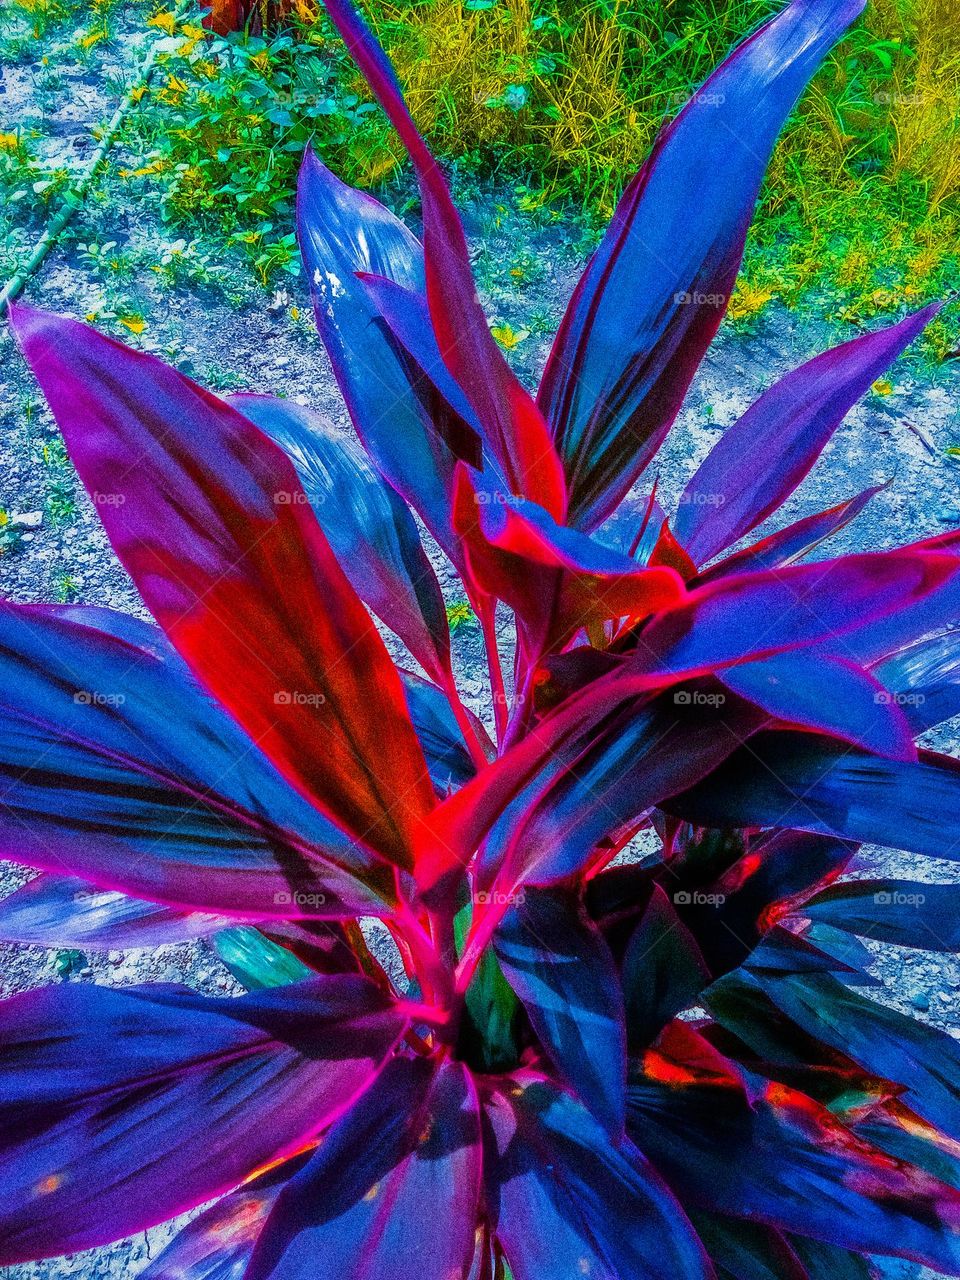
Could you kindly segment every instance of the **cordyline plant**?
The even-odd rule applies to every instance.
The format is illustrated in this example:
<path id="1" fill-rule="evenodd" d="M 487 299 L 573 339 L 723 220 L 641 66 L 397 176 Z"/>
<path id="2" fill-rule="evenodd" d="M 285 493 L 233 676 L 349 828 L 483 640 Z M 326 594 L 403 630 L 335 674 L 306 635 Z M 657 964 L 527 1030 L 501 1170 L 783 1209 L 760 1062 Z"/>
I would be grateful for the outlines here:
<path id="1" fill-rule="evenodd" d="M 534 400 L 504 362 L 477 299 L 462 229 L 440 172 L 409 117 L 388 63 L 346 0 L 328 0 L 331 15 L 408 150 L 420 182 L 425 241 L 308 156 L 300 193 L 300 229 L 320 330 L 363 449 L 307 409 L 262 394 L 219 399 L 176 371 L 73 321 L 19 306 L 11 320 L 114 546 L 159 626 L 98 608 L 3 604 L 0 655 L 1 852 L 43 872 L 0 907 L 2 936 L 46 945 L 132 947 L 212 935 L 252 991 L 216 1000 L 175 985 L 46 987 L 0 1002 L 0 1263 L 96 1247 L 213 1200 L 142 1273 L 151 1280 L 513 1277 L 517 1280 L 866 1277 L 871 1254 L 902 1255 L 960 1275 L 960 1044 L 858 992 L 870 981 L 862 936 L 943 951 L 960 950 L 960 885 L 838 878 L 865 841 L 956 860 L 960 771 L 913 739 L 960 710 L 960 571 L 949 537 L 809 563 L 808 554 L 862 510 L 874 490 L 742 546 L 798 485 L 851 406 L 929 321 L 935 307 L 825 353 L 773 384 L 709 452 L 670 518 L 653 495 L 654 460 L 725 309 L 765 164 L 781 125 L 818 62 L 860 10 L 860 0 L 796 0 L 739 47 L 659 138 L 574 293 Z M 490 670 L 496 742 L 457 696 L 444 601 L 413 512 L 454 566 L 481 623 Z M 595 536 L 641 476 L 649 477 L 628 550 Z M 406 975 L 390 979 L 357 922 L 385 921 Z M 510 679 L 503 679 L 494 626 L 498 602 L 517 619 Z M 405 645 L 416 673 L 394 664 L 368 609 Z"/>

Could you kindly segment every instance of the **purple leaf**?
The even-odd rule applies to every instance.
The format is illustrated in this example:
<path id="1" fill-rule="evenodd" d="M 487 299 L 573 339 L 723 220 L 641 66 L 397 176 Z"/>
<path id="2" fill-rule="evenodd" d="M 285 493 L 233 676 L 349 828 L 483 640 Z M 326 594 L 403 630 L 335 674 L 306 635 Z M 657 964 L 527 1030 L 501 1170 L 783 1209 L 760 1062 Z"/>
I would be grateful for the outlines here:
<path id="1" fill-rule="evenodd" d="M 478 297 L 463 229 L 441 171 L 414 124 L 389 61 L 349 0 L 325 0 L 325 7 L 360 70 L 399 135 L 413 163 L 420 188 L 424 226 L 426 293 L 437 342 L 444 360 L 475 411 L 486 439 L 509 482 L 512 492 L 536 500 L 561 520 L 567 501 L 562 468 L 547 427 L 534 402 L 512 372 L 491 333 Z"/>
<path id="2" fill-rule="evenodd" d="M 302 1166 L 303 1156 L 283 1163 L 220 1200 L 186 1225 L 162 1252 L 139 1274 L 140 1280 L 242 1280 L 257 1238 L 277 1198 L 287 1181 Z"/>
<path id="3" fill-rule="evenodd" d="M 536 1033 L 560 1076 L 617 1140 L 623 1134 L 626 1055 L 623 998 L 613 957 L 601 934 L 587 918 L 576 896 L 558 889 L 544 890 L 524 889 L 521 901 L 508 912 L 494 936 L 494 949 L 506 979 L 524 1005 Z"/>
<path id="4" fill-rule="evenodd" d="M 870 636 L 872 624 L 889 616 L 909 619 L 911 607 L 946 593 L 959 579 L 960 560 L 950 554 L 908 549 L 849 556 L 830 561 L 718 579 L 691 592 L 682 604 L 661 614 L 639 635 L 633 669 L 666 682 L 713 672 L 741 662 L 773 656 L 782 651 L 829 641 L 841 656 L 847 656 L 846 632 Z"/>
<path id="5" fill-rule="evenodd" d="M 718 441 L 686 486 L 676 515 L 675 533 L 696 563 L 703 564 L 753 530 L 774 511 L 778 509 L 803 480 L 850 409 L 941 309 L 935 304 L 893 326 L 855 338 L 812 359 L 774 383 Z"/>
<path id="6" fill-rule="evenodd" d="M 349 1277 L 353 1280 L 383 1280 L 415 1274 L 425 1280 L 446 1280 L 466 1274 L 474 1254 L 480 1192 L 480 1127 L 475 1087 L 465 1067 L 451 1060 L 438 1066 L 424 1059 L 396 1058 L 330 1132 L 303 1170 L 288 1183 L 269 1217 L 244 1280 L 307 1280 L 318 1275 L 318 1259 L 324 1275 Z"/>
<path id="7" fill-rule="evenodd" d="M 491 1079 L 486 1111 L 491 1133 L 491 1147 L 487 1167 L 487 1200 L 496 1235 L 515 1280 L 568 1280 L 576 1273 L 598 1280 L 660 1280 L 666 1274 L 690 1280 L 712 1280 L 712 1270 L 699 1240 L 680 1206 L 647 1161 L 627 1139 L 617 1145 L 581 1105 L 544 1078 L 525 1071 L 499 1084 Z"/>
<path id="8" fill-rule="evenodd" d="M 365 978 L 324 977 L 252 996 L 215 1000 L 172 987 L 115 990 L 73 984 L 33 991 L 0 1002 L 0 1029 L 6 1061 L 0 1091 L 0 1263 L 8 1264 L 83 1250 L 142 1230 L 236 1186 L 266 1162 L 295 1153 L 350 1103 L 380 1067 L 404 1029 L 406 1015 Z"/>
<path id="9" fill-rule="evenodd" d="M 88 881 L 74 877 L 44 873 L 0 901 L 0 939 L 25 945 L 111 949 L 148 948 L 205 937 L 233 922 L 229 918 L 205 913 L 180 911 L 175 908 L 131 897 L 117 890 L 100 888 Z"/>
<path id="10" fill-rule="evenodd" d="M 837 743 L 800 734 L 772 733 L 754 736 L 748 751 L 739 752 L 688 791 L 673 797 L 665 807 L 687 820 L 701 826 L 781 827 L 864 843 L 874 843 L 938 858 L 960 860 L 960 845 L 954 816 L 960 804 L 960 774 L 953 759 L 924 751 L 918 763 L 881 759 Z"/>
<path id="11" fill-rule="evenodd" d="M 440 683 L 451 680 L 449 632 L 442 591 L 422 546 L 416 524 L 406 505 L 374 471 L 356 442 L 334 429 L 316 412 L 270 396 L 248 394 L 231 397 L 229 402 L 283 449 L 294 465 L 311 505 L 340 565 L 360 598 L 403 642 L 432 679 Z"/>
<path id="12" fill-rule="evenodd" d="M 924 732 L 960 713 L 960 628 L 933 635 L 891 654 L 873 667 L 873 674 L 888 693 L 890 702 L 900 708 L 916 734 Z"/>
<path id="13" fill-rule="evenodd" d="M 645 1074 L 638 1073 L 628 1090 L 630 1134 L 676 1193 L 699 1208 L 760 1222 L 858 1251 L 912 1257 L 936 1268 L 960 1273 L 960 1193 L 920 1169 L 893 1161 L 854 1136 L 823 1106 L 784 1084 L 764 1082 L 749 1093 L 732 1080 L 703 1081 L 670 1054 L 670 1041 L 660 1054 L 647 1055 Z"/>
<path id="14" fill-rule="evenodd" d="M 344 575 L 307 502 L 292 465 L 279 449 L 235 410 L 152 356 L 137 353 L 77 322 L 20 307 L 11 310 L 15 331 L 64 434 L 72 458 L 90 494 L 112 496 L 97 507 L 111 542 L 157 620 L 201 680 L 302 793 L 397 867 L 409 862 L 411 827 L 435 803 L 426 767 L 406 712 L 400 681 L 374 625 Z"/>
<path id="15" fill-rule="evenodd" d="M 411 384 L 407 364 L 377 323 L 377 311 L 356 273 L 374 271 L 421 295 L 425 287 L 422 247 L 405 225 L 372 197 L 339 181 L 309 147 L 305 153 L 298 186 L 298 236 L 307 274 L 311 280 L 317 326 L 357 433 L 380 472 L 422 517 L 441 547 L 455 555 L 456 541 L 449 524 L 448 494 L 455 458 L 434 430 L 431 415 L 425 414 Z"/>
<path id="16" fill-rule="evenodd" d="M 545 369 L 538 401 L 554 432 L 571 489 L 571 523 L 592 529 L 612 512 L 657 451 L 679 409 L 699 362 L 716 332 L 732 292 L 758 190 L 778 133 L 818 63 L 862 9 L 864 0 L 796 0 L 739 46 L 658 137 L 649 159 L 625 191 L 605 237 L 575 291 Z"/>
<path id="17" fill-rule="evenodd" d="M 100 886 L 180 907 L 253 918 L 385 914 L 396 898 L 395 874 L 294 791 L 230 717 L 207 697 L 157 628 L 104 611 L 60 610 L 0 603 L 4 643 L 0 657 L 0 854 L 46 870 L 80 876 Z M 96 630 L 89 621 L 108 622 L 114 635 Z"/>
<path id="18" fill-rule="evenodd" d="M 820 654 L 814 649 L 784 653 L 758 661 L 727 668 L 719 676 L 726 686 L 788 725 L 808 728 L 840 738 L 880 755 L 902 760 L 917 759 L 911 727 L 905 715 L 877 680 L 853 663 Z"/>
<path id="19" fill-rule="evenodd" d="M 723 559 L 698 576 L 696 585 L 705 585 L 724 575 L 744 573 L 790 565 L 804 558 L 824 541 L 853 521 L 865 507 L 872 497 L 887 486 L 877 485 L 834 507 L 802 519 L 750 546 Z"/>

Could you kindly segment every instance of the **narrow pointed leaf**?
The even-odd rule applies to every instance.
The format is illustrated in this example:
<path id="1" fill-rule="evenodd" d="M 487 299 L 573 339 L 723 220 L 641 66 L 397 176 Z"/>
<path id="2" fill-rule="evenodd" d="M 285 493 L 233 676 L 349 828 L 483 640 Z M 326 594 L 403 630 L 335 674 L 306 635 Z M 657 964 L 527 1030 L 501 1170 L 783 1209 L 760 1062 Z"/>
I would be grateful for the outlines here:
<path id="1" fill-rule="evenodd" d="M 98 507 L 112 544 L 154 615 L 198 676 L 301 792 L 399 866 L 408 861 L 411 823 L 433 805 L 432 787 L 404 705 L 400 682 L 375 627 L 339 566 L 303 495 L 291 462 L 241 414 L 152 356 L 137 353 L 77 322 L 21 307 L 14 312 L 14 329 L 50 403 L 82 479 L 91 494 L 112 494 L 114 501 Z M 389 787 L 383 769 L 385 743 L 390 756 Z"/>
<path id="2" fill-rule="evenodd" d="M 318 413 L 272 396 L 245 394 L 232 397 L 229 402 L 283 449 L 294 465 L 308 499 L 340 565 L 360 598 L 405 644 L 432 679 L 442 681 L 450 672 L 450 639 L 442 592 L 432 567 L 424 551 L 414 519 L 396 492 L 377 475 L 355 441 L 335 430 Z"/>
<path id="3" fill-rule="evenodd" d="M 616 1139 L 623 1133 L 626 1048 L 623 999 L 613 958 L 601 934 L 582 912 L 575 897 L 560 890 L 528 889 L 523 892 L 523 900 L 508 912 L 494 936 L 494 949 L 506 978 L 523 1003 L 539 1039 L 562 1078 Z"/>
<path id="4" fill-rule="evenodd" d="M 350 0 L 326 0 L 326 9 L 367 82 L 397 132 L 412 161 L 419 184 L 423 209 L 426 291 L 433 326 L 443 358 L 477 414 L 485 436 L 510 482 L 512 492 L 535 499 L 559 519 L 564 515 L 566 497 L 563 471 L 548 429 L 533 400 L 514 375 L 494 339 L 477 296 L 465 236 L 442 173 L 413 122 L 390 63 Z"/>
<path id="5" fill-rule="evenodd" d="M 574 293 L 544 372 L 538 401 L 554 432 L 571 485 L 571 521 L 582 528 L 595 528 L 618 504 L 656 452 L 679 409 L 697 367 L 717 329 L 732 292 L 759 187 L 778 133 L 818 63 L 863 8 L 863 0 L 795 0 L 742 44 L 692 98 L 677 118 L 661 132 L 647 161 L 625 192 L 605 237 Z"/>
<path id="6" fill-rule="evenodd" d="M 680 501 L 675 526 L 678 538 L 697 564 L 703 564 L 753 530 L 783 504 L 807 474 L 848 412 L 941 308 L 936 303 L 890 327 L 861 336 L 817 356 L 777 381 L 723 434 L 689 482 Z"/>
<path id="7" fill-rule="evenodd" d="M 790 565 L 804 558 L 821 544 L 854 520 L 874 496 L 887 486 L 877 485 L 834 507 L 804 518 L 744 549 L 724 558 L 699 575 L 696 585 L 703 585 L 727 574 L 744 573 Z"/>
<path id="8" fill-rule="evenodd" d="M 710 973 L 696 940 L 684 924 L 660 887 L 655 885 L 646 907 L 629 940 L 622 963 L 622 982 L 625 1002 L 628 1042 L 632 1052 L 640 1052 L 651 1044 L 666 1024 L 683 1009 L 693 1004 L 710 979 Z"/>
<path id="9" fill-rule="evenodd" d="M 711 1268 L 700 1243 L 681 1208 L 651 1166 L 628 1140 L 614 1146 L 604 1130 L 577 1101 L 543 1078 L 527 1073 L 515 1076 L 510 1088 L 491 1088 L 486 1108 L 493 1144 L 487 1164 L 487 1199 L 496 1234 L 515 1280 L 568 1280 L 573 1273 L 595 1280 L 660 1280 L 665 1275 L 683 1276 L 687 1280 L 712 1280 Z"/>
<path id="10" fill-rule="evenodd" d="M 317 326 L 356 431 L 381 474 L 417 510 L 438 542 L 451 555 L 457 544 L 449 524 L 448 493 L 455 459 L 433 427 L 414 391 L 406 363 L 377 322 L 377 311 L 356 273 L 373 271 L 421 295 L 425 287 L 422 248 L 414 235 L 392 213 L 366 193 L 347 186 L 320 162 L 312 148 L 306 149 L 298 183 L 298 240 L 312 288 Z"/>
<path id="11" fill-rule="evenodd" d="M 847 881 L 827 887 L 796 908 L 796 915 L 865 937 L 897 945 L 918 948 L 928 951 L 960 952 L 960 885 L 931 883 L 889 878 L 871 879 Z"/>
<path id="12" fill-rule="evenodd" d="M 319 1258 L 325 1274 L 365 1280 L 387 1280 L 398 1275 L 419 1275 L 425 1280 L 445 1280 L 466 1274 L 474 1253 L 480 1183 L 480 1126 L 475 1090 L 466 1068 L 452 1061 L 439 1066 L 422 1059 L 400 1058 L 392 1062 L 346 1115 L 335 1125 L 304 1169 L 286 1185 L 269 1217 L 244 1280 L 307 1280 L 316 1276 Z"/>
<path id="13" fill-rule="evenodd" d="M 7 1062 L 0 1090 L 0 1261 L 6 1264 L 82 1250 L 139 1231 L 231 1189 L 269 1160 L 294 1152 L 350 1101 L 380 1066 L 404 1028 L 404 1013 L 365 979 L 336 976 L 237 999 L 214 1000 L 171 987 L 114 990 L 73 984 L 37 990 L 0 1002 L 0 1024 Z"/>

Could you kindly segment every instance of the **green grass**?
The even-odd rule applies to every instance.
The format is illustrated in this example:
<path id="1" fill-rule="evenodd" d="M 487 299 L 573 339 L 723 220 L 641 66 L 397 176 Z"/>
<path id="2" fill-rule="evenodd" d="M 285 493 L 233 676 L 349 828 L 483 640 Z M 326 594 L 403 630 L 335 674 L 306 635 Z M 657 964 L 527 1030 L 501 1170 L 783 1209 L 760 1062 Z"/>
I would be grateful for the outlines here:
<path id="1" fill-rule="evenodd" d="M 777 0 L 369 0 L 370 20 L 395 62 L 415 117 L 463 190 L 478 180 L 504 180 L 519 194 L 518 209 L 532 219 L 574 221 L 595 237 L 609 218 L 623 184 L 642 161 L 658 129 L 742 36 L 781 6 Z M 771 301 L 813 307 L 840 326 L 889 316 L 960 288 L 960 7 L 955 0 L 873 0 L 866 16 L 826 62 L 785 131 L 765 185 L 729 320 L 749 328 Z M 212 37 L 200 30 L 197 11 L 175 24 L 170 3 L 146 3 L 155 37 L 163 42 L 160 70 L 129 121 L 122 146 L 127 156 L 109 175 L 131 200 L 157 201 L 175 251 L 151 266 L 165 285 L 215 283 L 225 248 L 241 253 L 261 285 L 276 287 L 299 270 L 292 230 L 293 190 L 302 149 L 311 138 L 333 168 L 358 186 L 387 188 L 389 200 L 402 206 L 411 191 L 398 144 L 313 0 L 296 0 L 288 27 L 259 36 Z M 0 192 L 37 218 L 65 180 L 37 162 L 34 138 L 0 121 Z M 18 56 L 31 24 L 41 40 L 77 29 L 78 0 L 9 0 L 0 23 L 0 61 Z M 944 360 L 960 346 L 955 307 L 926 337 L 927 356 Z M 85 39 L 109 39 L 113 0 L 83 6 Z M 90 264 L 107 289 L 119 290 L 124 274 L 101 245 L 89 247 Z M 509 268 L 518 280 L 535 278 L 540 264 L 521 255 Z"/>

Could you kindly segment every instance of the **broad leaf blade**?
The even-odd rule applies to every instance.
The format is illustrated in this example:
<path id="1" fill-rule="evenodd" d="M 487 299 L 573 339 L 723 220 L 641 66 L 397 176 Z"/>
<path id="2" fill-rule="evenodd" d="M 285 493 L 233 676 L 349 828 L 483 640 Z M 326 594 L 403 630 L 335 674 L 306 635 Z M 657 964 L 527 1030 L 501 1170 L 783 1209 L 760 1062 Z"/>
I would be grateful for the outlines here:
<path id="1" fill-rule="evenodd" d="M 450 639 L 442 592 L 432 567 L 424 551 L 415 522 L 403 501 L 374 471 L 356 442 L 336 431 L 318 413 L 270 396 L 247 394 L 230 397 L 230 402 L 285 451 L 294 465 L 313 510 L 343 570 L 360 598 L 403 642 L 432 679 L 442 682 L 450 674 Z"/>
<path id="2" fill-rule="evenodd" d="M 332 1129 L 310 1161 L 282 1192 L 259 1240 L 244 1280 L 304 1280 L 316 1276 L 319 1258 L 325 1274 L 367 1280 L 388 1280 L 392 1276 L 418 1274 L 425 1280 L 444 1280 L 466 1274 L 474 1254 L 480 1184 L 480 1126 L 475 1090 L 467 1069 L 452 1061 L 439 1066 L 424 1059 L 397 1058 Z M 424 1230 L 430 1230 L 430 1245 L 424 1248 Z"/>
<path id="3" fill-rule="evenodd" d="M 82 479 L 91 493 L 114 495 L 98 508 L 108 535 L 149 608 L 202 681 L 302 793 L 397 865 L 408 863 L 411 824 L 434 804 L 427 771 L 405 709 L 399 679 L 369 616 L 346 579 L 307 504 L 291 463 L 256 427 L 230 407 L 154 357 L 137 353 L 77 322 L 20 307 L 13 314 L 14 329 L 50 403 Z M 384 745 L 389 749 L 389 784 L 385 780 Z"/>
<path id="4" fill-rule="evenodd" d="M 684 489 L 674 527 L 679 539 L 697 564 L 703 564 L 753 530 L 782 505 L 807 474 L 847 413 L 938 312 L 941 304 L 935 304 L 893 326 L 861 336 L 814 358 L 777 381 L 723 434 Z"/>
<path id="5" fill-rule="evenodd" d="M 863 8 L 863 0 L 795 0 L 739 47 L 661 133 L 648 160 L 626 190 L 607 233 L 574 293 L 544 373 L 538 401 L 554 432 L 571 487 L 571 521 L 584 529 L 596 527 L 618 504 L 656 452 L 679 409 L 697 367 L 717 329 L 732 292 L 760 183 L 779 130 L 821 59 Z"/>
<path id="6" fill-rule="evenodd" d="M 268 1161 L 295 1152 L 362 1088 L 383 1062 L 406 1025 L 403 1012 L 363 978 L 335 976 L 238 999 L 214 1000 L 169 987 L 116 990 L 79 985 L 41 989 L 0 1002 L 0 1023 L 7 1061 L 0 1091 L 0 1226 L 0 1261 L 7 1264 L 78 1251 L 145 1229 L 234 1187 Z"/>
<path id="7" fill-rule="evenodd" d="M 613 957 L 601 934 L 583 913 L 576 896 L 568 891 L 525 889 L 521 901 L 508 912 L 494 936 L 494 948 L 506 978 L 523 1003 L 539 1040 L 562 1078 L 616 1139 L 623 1133 L 626 1056 L 623 997 Z"/>
<path id="8" fill-rule="evenodd" d="M 572 1269 L 595 1280 L 660 1280 L 665 1275 L 683 1276 L 687 1280 L 711 1280 L 711 1268 L 700 1243 L 681 1208 L 649 1164 L 628 1140 L 613 1146 L 607 1133 L 579 1103 L 542 1077 L 526 1073 L 507 1080 L 511 1088 L 491 1086 L 486 1107 L 492 1142 L 486 1173 L 489 1211 L 514 1280 L 569 1280 Z"/>

